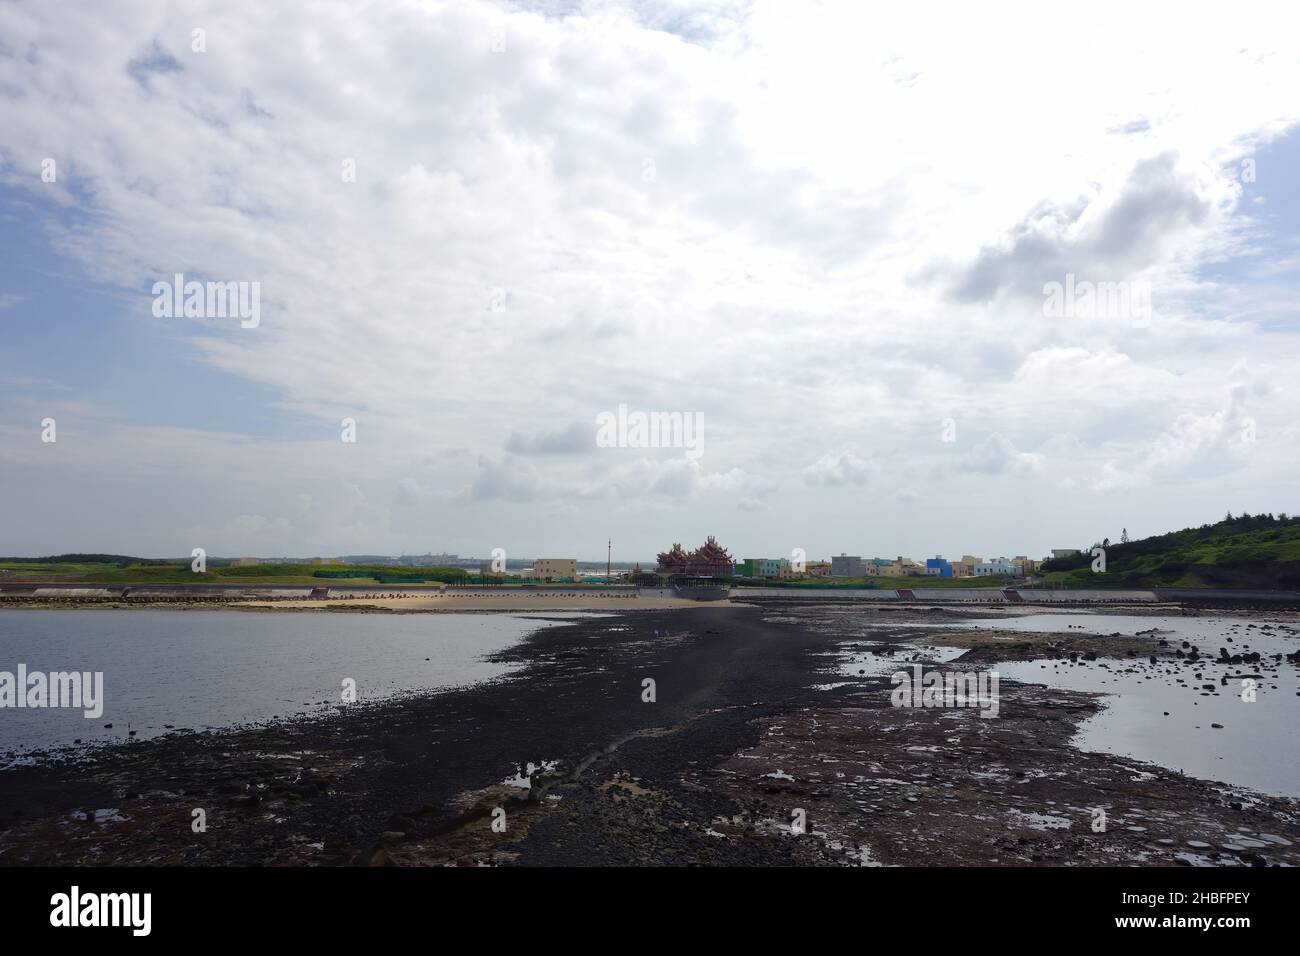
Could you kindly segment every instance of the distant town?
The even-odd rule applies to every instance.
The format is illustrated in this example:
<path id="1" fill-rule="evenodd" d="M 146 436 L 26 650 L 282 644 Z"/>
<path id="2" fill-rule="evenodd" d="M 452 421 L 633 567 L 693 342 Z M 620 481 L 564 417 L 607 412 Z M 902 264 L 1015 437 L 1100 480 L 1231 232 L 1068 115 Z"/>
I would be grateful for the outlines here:
<path id="1" fill-rule="evenodd" d="M 645 567 L 639 562 L 594 562 L 565 557 L 519 559 L 462 557 L 458 554 L 429 552 L 417 555 L 348 555 L 336 557 L 288 558 L 240 557 L 229 561 L 231 567 L 294 564 L 342 568 L 353 566 L 406 568 L 458 568 L 482 575 L 548 583 L 618 582 L 647 584 L 664 583 L 664 579 L 681 577 L 781 581 L 922 577 L 943 578 L 1025 578 L 1034 575 L 1045 561 L 1079 554 L 1079 549 L 1054 549 L 1051 556 L 1036 560 L 1025 555 L 989 557 L 966 554 L 955 560 L 938 555 L 918 560 L 903 556 L 888 558 L 843 553 L 825 558 L 809 559 L 796 550 L 790 557 L 734 557 L 711 536 L 698 548 L 688 551 L 678 544 L 658 555 L 655 565 Z"/>
<path id="2" fill-rule="evenodd" d="M 1058 548 L 1039 560 L 1025 555 L 987 557 L 963 553 L 960 558 L 867 557 L 861 554 L 809 555 L 799 547 L 782 556 L 735 556 L 712 536 L 693 549 L 676 542 L 651 561 L 614 561 L 615 544 L 607 539 L 604 562 L 560 556 L 508 557 L 503 548 L 492 548 L 490 557 L 469 557 L 447 552 L 399 555 L 353 554 L 308 557 L 216 556 L 196 548 L 186 557 L 153 558 L 107 553 L 67 553 L 35 557 L 0 557 L 0 582 L 11 587 L 50 585 L 200 585 L 360 587 L 371 585 L 524 586 L 543 584 L 657 588 L 704 585 L 712 588 L 901 589 L 950 586 L 974 591 L 991 587 L 1046 588 L 1171 588 L 1300 589 L 1300 515 L 1243 512 L 1213 522 L 1134 539 L 1123 528 L 1116 542 L 1106 536 L 1081 548 Z"/>

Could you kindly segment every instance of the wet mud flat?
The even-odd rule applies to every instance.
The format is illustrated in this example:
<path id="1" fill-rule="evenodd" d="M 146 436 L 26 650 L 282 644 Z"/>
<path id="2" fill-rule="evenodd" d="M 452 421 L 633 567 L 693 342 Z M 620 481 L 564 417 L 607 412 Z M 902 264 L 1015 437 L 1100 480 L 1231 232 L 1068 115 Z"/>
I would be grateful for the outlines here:
<path id="1" fill-rule="evenodd" d="M 1098 704 L 1089 696 L 1024 685 L 1004 686 L 1000 717 L 983 720 L 975 710 L 906 710 L 886 706 L 807 708 L 761 724 L 762 740 L 712 771 L 713 786 L 752 810 L 718 829 L 729 836 L 758 818 L 771 826 L 788 823 L 792 807 L 805 808 L 809 831 L 856 863 L 893 865 L 1300 865 L 1300 818 L 1293 801 L 1253 794 L 1114 756 L 1073 750 L 1068 743 L 1077 720 L 1094 712 Z"/>
<path id="2" fill-rule="evenodd" d="M 1256 794 L 1113 755 L 1080 752 L 1069 744 L 1078 723 L 1102 706 L 1099 696 L 1002 681 L 999 717 L 981 718 L 977 709 L 892 708 L 885 672 L 828 676 L 828 662 L 852 643 L 864 609 L 713 607 L 632 612 L 545 629 L 499 655 L 526 666 L 505 678 L 459 690 L 350 707 L 330 716 L 226 733 L 174 735 L 0 771 L 0 864 L 533 865 L 861 865 L 1255 865 L 1300 863 L 1300 806 L 1292 799 Z M 876 630 L 863 651 L 892 659 L 894 646 L 918 635 L 901 624 Z M 1154 635 L 1108 651 L 1123 656 L 1167 653 Z M 1062 654 L 1021 633 L 1014 653 L 1026 660 Z M 966 632 L 960 655 L 993 646 Z M 1105 831 L 1093 830 L 1098 808 L 1106 813 Z M 203 811 L 207 831 L 196 832 L 196 810 Z M 646 702 L 646 678 L 654 681 L 654 702 Z M 938 667 L 970 667 L 958 657 Z"/>

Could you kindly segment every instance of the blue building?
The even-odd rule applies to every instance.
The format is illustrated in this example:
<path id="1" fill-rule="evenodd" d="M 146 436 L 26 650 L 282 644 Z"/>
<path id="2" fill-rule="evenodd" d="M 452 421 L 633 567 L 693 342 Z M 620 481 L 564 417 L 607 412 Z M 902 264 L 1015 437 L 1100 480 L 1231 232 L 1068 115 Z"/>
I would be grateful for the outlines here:
<path id="1" fill-rule="evenodd" d="M 926 575 L 949 578 L 953 577 L 953 572 L 951 564 L 946 560 L 939 557 L 926 559 Z"/>

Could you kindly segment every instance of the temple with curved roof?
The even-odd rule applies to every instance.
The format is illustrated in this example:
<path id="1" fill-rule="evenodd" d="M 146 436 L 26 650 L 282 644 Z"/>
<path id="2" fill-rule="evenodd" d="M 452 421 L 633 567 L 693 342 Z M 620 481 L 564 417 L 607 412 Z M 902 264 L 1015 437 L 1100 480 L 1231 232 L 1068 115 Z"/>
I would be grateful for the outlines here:
<path id="1" fill-rule="evenodd" d="M 670 550 L 658 554 L 657 573 L 683 577 L 725 577 L 734 574 L 734 560 L 727 550 L 718 543 L 715 537 L 710 535 L 702 546 L 690 552 L 686 551 L 680 543 L 674 543 Z"/>

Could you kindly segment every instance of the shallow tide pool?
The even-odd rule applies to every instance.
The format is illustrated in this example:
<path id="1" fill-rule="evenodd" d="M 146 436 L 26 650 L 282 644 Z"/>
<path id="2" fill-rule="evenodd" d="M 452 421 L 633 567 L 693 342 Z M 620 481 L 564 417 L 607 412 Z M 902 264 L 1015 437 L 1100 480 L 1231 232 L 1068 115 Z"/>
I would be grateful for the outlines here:
<path id="1" fill-rule="evenodd" d="M 1197 665 L 1142 659 L 1081 661 L 1044 660 L 1000 663 L 995 667 L 1001 678 L 1108 695 L 1102 712 L 1082 723 L 1073 743 L 1080 748 L 1132 757 L 1209 779 L 1280 795 L 1300 796 L 1300 674 L 1293 663 L 1271 659 L 1300 649 L 1300 626 L 1245 618 L 1161 617 L 1102 614 L 1037 614 L 937 625 L 919 624 L 922 629 L 989 629 L 1011 631 L 1133 635 L 1153 628 L 1176 649 L 1185 640 L 1204 656 Z M 914 655 L 903 647 L 893 659 L 858 653 L 842 660 L 839 673 L 857 675 L 860 668 L 870 676 L 891 673 Z M 965 649 L 928 646 L 917 636 L 922 659 L 943 662 L 960 655 Z M 1265 658 L 1258 664 L 1218 664 L 1220 647 L 1231 655 L 1257 651 Z"/>

